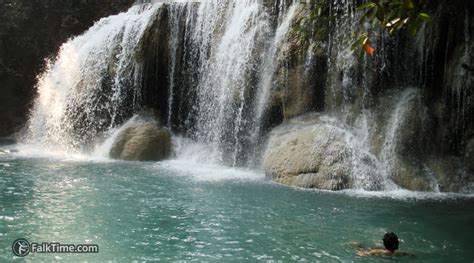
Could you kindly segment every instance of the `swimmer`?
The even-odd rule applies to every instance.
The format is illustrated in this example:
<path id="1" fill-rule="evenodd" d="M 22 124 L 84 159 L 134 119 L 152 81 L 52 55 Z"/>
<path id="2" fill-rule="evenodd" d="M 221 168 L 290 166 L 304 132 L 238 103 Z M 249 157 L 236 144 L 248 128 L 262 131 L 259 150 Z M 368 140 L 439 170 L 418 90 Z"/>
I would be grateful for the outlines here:
<path id="1" fill-rule="evenodd" d="M 378 249 L 362 250 L 361 247 L 358 247 L 357 255 L 362 256 L 382 255 L 391 256 L 399 256 L 412 255 L 412 254 L 401 252 L 397 252 L 399 245 L 399 241 L 397 236 L 392 232 L 391 233 L 387 233 L 384 235 L 383 242 L 385 249 Z"/>

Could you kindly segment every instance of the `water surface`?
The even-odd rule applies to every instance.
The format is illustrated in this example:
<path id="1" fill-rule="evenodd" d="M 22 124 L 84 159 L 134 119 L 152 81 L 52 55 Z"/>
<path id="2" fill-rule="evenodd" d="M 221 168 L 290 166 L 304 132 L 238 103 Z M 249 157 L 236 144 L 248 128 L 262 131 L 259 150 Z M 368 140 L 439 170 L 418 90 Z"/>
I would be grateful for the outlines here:
<path id="1" fill-rule="evenodd" d="M 261 173 L 199 164 L 181 161 L 168 161 L 160 163 L 119 162 L 20 156 L 16 154 L 0 155 L 0 262 L 15 260 L 11 250 L 11 242 L 20 236 L 35 242 L 91 243 L 100 245 L 99 254 L 30 254 L 24 259 L 34 261 L 103 261 L 160 260 L 164 261 L 179 260 L 238 261 L 281 260 L 285 261 L 304 260 L 327 262 L 351 261 L 364 262 L 370 259 L 357 256 L 351 242 L 357 241 L 368 247 L 376 247 L 385 232 L 394 231 L 401 239 L 400 249 L 416 256 L 400 258 L 372 257 L 371 261 L 430 262 L 472 262 L 474 255 L 471 239 L 474 228 L 474 201 L 473 197 L 448 194 L 426 194 L 403 191 L 387 193 L 373 193 L 353 191 L 338 193 L 290 188 L 267 181 Z"/>

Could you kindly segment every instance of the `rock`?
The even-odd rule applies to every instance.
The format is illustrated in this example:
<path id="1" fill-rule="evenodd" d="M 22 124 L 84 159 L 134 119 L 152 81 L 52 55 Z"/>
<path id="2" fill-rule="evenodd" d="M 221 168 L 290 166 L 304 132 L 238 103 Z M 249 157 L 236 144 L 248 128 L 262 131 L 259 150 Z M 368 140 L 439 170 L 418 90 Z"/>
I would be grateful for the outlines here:
<path id="1" fill-rule="evenodd" d="M 171 135 L 169 131 L 161 127 L 154 121 L 138 121 L 132 123 L 119 134 L 110 151 L 110 157 L 116 159 L 138 161 L 157 161 L 162 160 L 170 156 L 171 152 Z"/>
<path id="2" fill-rule="evenodd" d="M 453 192 L 462 193 L 467 191 L 463 190 L 467 187 L 466 186 L 472 185 L 473 180 L 471 179 L 469 174 L 464 171 L 462 160 L 458 157 L 454 156 L 443 156 L 439 157 L 434 157 L 429 159 L 426 164 L 429 168 L 438 187 L 440 192 Z"/>
<path id="3" fill-rule="evenodd" d="M 470 169 L 471 172 L 474 173 L 474 138 L 472 138 L 466 143 L 465 152 L 465 163 L 467 164 L 467 168 Z"/>
<path id="4" fill-rule="evenodd" d="M 11 145 L 15 144 L 16 142 L 14 139 L 6 137 L 7 138 L 0 138 L 0 146 L 4 146 Z"/>
<path id="5" fill-rule="evenodd" d="M 391 178 L 397 185 L 402 187 L 402 188 L 414 191 L 435 191 L 437 183 L 436 178 L 428 176 L 427 172 L 414 165 L 411 165 L 404 161 L 400 159 L 395 159 L 392 169 Z"/>
<path id="6" fill-rule="evenodd" d="M 311 12 L 307 5 L 302 4 L 296 10 L 290 25 L 290 29 L 286 35 L 282 40 L 278 50 L 278 59 L 275 70 L 274 83 L 274 88 L 268 103 L 270 108 L 279 108 L 283 119 L 288 120 L 297 116 L 313 111 L 323 109 L 323 104 L 320 98 L 324 97 L 324 92 L 326 80 L 327 64 L 327 59 L 325 49 L 321 47 L 306 41 L 301 32 L 294 29 L 300 26 L 307 17 L 309 17 Z M 307 28 L 308 31 L 312 31 L 312 28 Z M 323 34 L 323 28 L 319 33 Z"/>
<path id="7" fill-rule="evenodd" d="M 284 125 L 273 131 L 269 143 L 264 159 L 264 167 L 266 175 L 270 177 L 275 181 L 286 185 L 309 188 L 315 188 L 333 190 L 340 190 L 352 187 L 352 180 L 350 177 L 350 161 L 348 157 L 350 154 L 350 150 L 346 145 L 344 141 L 344 133 L 336 127 L 324 124 L 316 124 L 312 125 Z"/>
<path id="8" fill-rule="evenodd" d="M 400 110 L 404 112 L 400 120 L 396 131 L 395 142 L 397 146 L 396 151 L 399 157 L 402 157 L 407 160 L 411 160 L 418 159 L 427 152 L 432 152 L 434 147 L 431 142 L 434 140 L 431 132 L 433 129 L 433 124 L 431 119 L 429 116 L 427 107 L 423 103 L 422 95 L 420 91 L 412 89 L 408 89 L 401 95 L 403 96 L 407 91 L 413 95 L 409 96 L 406 102 L 401 104 Z"/>

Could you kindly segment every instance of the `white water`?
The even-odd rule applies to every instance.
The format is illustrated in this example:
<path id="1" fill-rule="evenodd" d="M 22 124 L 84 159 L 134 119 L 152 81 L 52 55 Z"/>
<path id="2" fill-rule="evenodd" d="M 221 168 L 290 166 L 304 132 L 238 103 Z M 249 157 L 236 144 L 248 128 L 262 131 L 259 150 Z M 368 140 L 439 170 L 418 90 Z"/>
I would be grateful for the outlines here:
<path id="1" fill-rule="evenodd" d="M 369 110 L 365 110 L 358 116 L 353 124 L 349 124 L 345 122 L 346 112 L 331 114 L 324 114 L 319 117 L 319 123 L 328 126 L 330 130 L 334 130 L 338 134 L 343 134 L 344 142 L 346 147 L 346 152 L 343 152 L 341 158 L 346 158 L 350 163 L 350 173 L 353 183 L 353 189 L 364 191 L 370 190 L 387 191 L 397 191 L 401 189 L 391 179 L 395 168 L 393 163 L 401 157 L 397 151 L 398 144 L 401 142 L 399 136 L 399 129 L 401 125 L 408 116 L 407 115 L 414 105 L 414 100 L 419 91 L 413 88 L 408 88 L 388 96 L 393 100 L 388 111 L 389 117 L 382 126 L 375 121 L 375 113 Z M 373 137 L 377 135 L 384 139 L 379 154 L 374 150 Z M 432 184 L 435 191 L 437 187 L 437 183 L 432 174 Z M 386 127 L 376 135 L 374 131 L 382 127 Z M 331 133 L 327 134 L 318 134 L 314 136 L 331 136 Z M 335 139 L 328 137 L 328 141 Z M 314 145 L 314 147 L 319 147 L 319 145 Z"/>
<path id="2" fill-rule="evenodd" d="M 205 176 L 215 177 L 220 173 L 231 176 L 237 170 L 244 177 L 255 178 L 253 172 L 231 168 L 223 168 L 222 165 L 245 166 L 249 160 L 241 160 L 249 156 L 248 148 L 257 147 L 262 135 L 260 129 L 272 92 L 281 49 L 292 27 L 293 19 L 300 5 L 296 2 L 289 6 L 281 5 L 276 25 L 272 25 L 268 10 L 257 1 L 206 1 L 199 4 L 189 3 L 175 3 L 168 6 L 169 16 L 168 25 L 170 36 L 168 40 L 170 49 L 168 113 L 167 124 L 171 127 L 173 120 L 182 118 L 174 112 L 178 107 L 176 102 L 184 88 L 194 91 L 188 115 L 194 120 L 187 134 L 191 138 L 174 136 L 175 160 L 166 162 L 162 165 Z M 135 57 L 142 36 L 154 18 L 161 4 L 140 4 L 121 14 L 103 19 L 85 33 L 65 43 L 55 61 L 51 61 L 45 73 L 39 77 L 38 96 L 22 142 L 29 144 L 39 144 L 41 150 L 32 151 L 27 147 L 21 148 L 23 153 L 40 156 L 48 147 L 51 154 L 59 156 L 72 153 L 82 158 L 85 152 L 92 158 L 107 158 L 110 148 L 118 135 L 134 118 L 127 120 L 142 107 L 142 65 Z M 343 112 L 343 116 L 325 121 L 344 133 L 346 144 L 350 150 L 354 188 L 361 190 L 373 189 L 397 191 L 398 187 L 390 179 L 396 154 L 397 131 L 416 92 L 412 89 L 408 89 L 396 100 L 384 131 L 378 131 L 385 140 L 379 156 L 373 152 L 370 137 L 374 130 L 373 112 L 365 109 L 358 115 L 354 123 L 347 122 L 353 112 Z M 356 18 L 353 13 L 354 1 L 336 1 L 330 12 L 343 13 L 333 24 L 338 28 L 331 36 L 328 55 L 330 65 L 328 94 L 335 97 L 342 94 L 342 104 L 350 100 L 358 86 L 351 73 L 357 62 L 349 48 L 351 25 Z M 182 65 L 189 65 L 198 77 L 188 86 L 181 87 L 178 80 Z M 333 82 L 342 70 L 343 80 Z M 264 174 L 258 173 L 260 180 Z"/>
<path id="3" fill-rule="evenodd" d="M 330 34 L 327 47 L 328 65 L 332 65 L 328 69 L 328 97 L 334 100 L 342 96 L 342 100 L 337 104 L 333 102 L 327 105 L 332 109 L 337 108 L 339 103 L 349 102 L 351 98 L 358 87 L 353 75 L 354 67 L 359 63 L 351 49 L 353 38 L 353 32 L 356 32 L 357 20 L 359 19 L 356 15 L 355 11 L 356 3 L 352 0 L 335 0 L 331 1 L 329 11 L 331 16 L 335 17 L 330 26 L 335 29 Z M 342 73 L 342 80 L 340 77 Z"/>
<path id="4" fill-rule="evenodd" d="M 345 134 L 345 140 L 347 145 L 350 146 L 351 152 L 351 165 L 352 163 L 351 175 L 353 179 L 355 189 L 386 190 L 388 185 L 391 181 L 387 178 L 382 178 L 382 176 L 377 168 L 377 164 L 379 160 L 376 155 L 371 152 L 370 135 L 371 125 L 373 125 L 372 114 L 368 111 L 364 111 L 358 118 L 353 128 L 346 127 Z"/>
<path id="5" fill-rule="evenodd" d="M 123 109 L 127 106 L 136 107 L 140 104 L 139 85 L 141 70 L 140 66 L 135 60 L 133 56 L 139 40 L 153 15 L 159 6 L 155 5 L 143 4 L 132 7 L 128 12 L 102 19 L 82 35 L 74 38 L 63 44 L 56 59 L 49 62 L 46 70 L 40 77 L 37 85 L 38 95 L 23 137 L 23 141 L 30 144 L 38 144 L 44 147 L 69 151 L 78 151 L 81 147 L 95 139 L 101 131 L 118 124 L 124 116 Z M 124 100 L 130 97 L 132 102 Z"/>
<path id="6" fill-rule="evenodd" d="M 201 51 L 210 50 L 209 54 L 201 54 L 202 62 L 199 69 L 201 78 L 197 87 L 198 99 L 197 130 L 196 136 L 199 141 L 211 144 L 213 149 L 213 159 L 223 162 L 224 154 L 227 153 L 231 155 L 230 164 L 236 165 L 236 155 L 241 152 L 242 145 L 239 141 L 245 120 L 244 107 L 248 105 L 246 93 L 250 92 L 251 86 L 249 79 L 256 70 L 261 59 L 257 53 L 264 43 L 270 33 L 269 17 L 261 5 L 254 1 L 241 1 L 230 4 L 226 2 L 215 3 L 210 1 L 201 4 L 198 13 L 198 23 L 194 29 L 193 42 L 201 44 Z"/>
<path id="7" fill-rule="evenodd" d="M 169 40 L 169 44 L 171 49 L 170 56 L 171 54 L 171 63 L 169 66 L 169 75 L 170 73 L 169 82 L 168 111 L 168 115 L 167 124 L 171 127 L 173 116 L 174 108 L 175 86 L 178 80 L 175 79 L 177 71 L 178 54 L 179 42 L 179 34 L 181 23 L 180 19 L 186 14 L 186 5 L 181 5 L 175 4 L 170 6 L 169 7 L 170 11 L 169 28 L 171 32 L 175 32 L 171 36 Z"/>
<path id="8" fill-rule="evenodd" d="M 187 128 L 186 133 L 198 143 L 209 145 L 208 161 L 212 163 L 222 163 L 233 166 L 245 165 L 246 161 L 242 161 L 242 156 L 247 155 L 250 147 L 258 140 L 260 123 L 265 111 L 275 71 L 279 49 L 291 27 L 291 22 L 295 11 L 299 4 L 295 2 L 289 9 L 286 4 L 280 3 L 276 26 L 271 25 L 269 10 L 259 1 L 205 1 L 195 5 L 173 5 L 169 7 L 171 15 L 169 25 L 172 35 L 170 39 L 171 56 L 170 71 L 171 77 L 168 102 L 168 124 L 172 127 L 185 124 Z M 183 100 L 189 100 L 187 118 L 180 115 Z M 189 86 L 180 86 L 178 78 L 189 78 Z M 186 68 L 177 68 L 178 63 Z M 179 48 L 179 41 L 184 41 Z M 184 31 L 184 36 L 180 35 Z"/>
<path id="9" fill-rule="evenodd" d="M 120 134 L 126 129 L 136 122 L 138 117 L 139 116 L 135 115 L 134 116 L 124 123 L 122 126 L 110 129 L 107 133 L 105 137 L 107 137 L 105 141 L 96 145 L 94 150 L 92 154 L 92 156 L 105 158 L 108 158 L 114 143 Z"/>
<path id="10" fill-rule="evenodd" d="M 356 123 L 355 137 L 350 137 L 348 144 L 355 148 L 353 160 L 354 168 L 352 171 L 356 179 L 356 189 L 370 189 L 374 183 L 380 188 L 387 191 L 394 191 L 401 188 L 391 180 L 395 161 L 400 157 L 397 152 L 398 143 L 400 143 L 399 134 L 399 128 L 407 116 L 408 112 L 412 107 L 419 90 L 412 88 L 408 88 L 393 96 L 395 100 L 391 111 L 390 116 L 385 125 L 385 130 L 383 135 L 384 141 L 380 152 L 377 156 L 371 153 L 372 146 L 369 140 L 371 133 L 375 128 L 372 114 L 368 111 L 363 112 L 359 118 L 359 124 Z"/>
<path id="11" fill-rule="evenodd" d="M 390 178 L 394 168 L 394 162 L 397 157 L 396 149 L 397 145 L 397 134 L 400 123 L 404 120 L 406 112 L 410 109 L 410 104 L 417 94 L 417 90 L 412 88 L 408 88 L 400 95 L 400 99 L 396 105 L 394 110 L 388 122 L 385 133 L 385 138 L 382 149 L 381 154 L 381 161 L 383 174 L 385 179 Z"/>
<path id="12" fill-rule="evenodd" d="M 273 80 L 278 61 L 280 46 L 289 31 L 290 26 L 293 18 L 296 11 L 299 6 L 298 4 L 292 4 L 287 13 L 283 17 L 282 21 L 277 29 L 270 46 L 267 51 L 263 62 L 263 67 L 261 75 L 261 80 L 259 84 L 259 90 L 257 94 L 258 99 L 257 100 L 255 112 L 255 122 L 257 125 L 256 134 L 258 134 L 259 125 L 263 116 L 265 112 L 272 89 L 273 85 L 274 85 Z"/>
<path id="13" fill-rule="evenodd" d="M 39 145 L 55 151 L 74 152 L 91 152 L 95 155 L 105 156 L 107 151 L 101 140 L 105 136 L 113 135 L 122 124 L 142 107 L 142 63 L 136 59 L 141 38 L 160 8 L 167 8 L 169 15 L 168 23 L 170 52 L 168 114 L 167 124 L 171 127 L 175 111 L 175 97 L 180 96 L 177 76 L 181 76 L 180 68 L 184 55 L 191 57 L 192 63 L 185 64 L 197 73 L 197 77 L 187 89 L 193 90 L 196 97 L 190 100 L 194 103 L 189 113 L 195 121 L 190 131 L 197 144 L 207 144 L 209 149 L 207 161 L 211 163 L 224 163 L 235 166 L 241 156 L 245 155 L 250 142 L 242 140 L 253 133 L 252 141 L 258 140 L 260 125 L 270 93 L 277 63 L 279 48 L 290 29 L 293 16 L 299 4 L 295 3 L 288 8 L 286 4 L 280 3 L 276 26 L 271 25 L 268 10 L 258 1 L 205 1 L 198 4 L 190 2 L 169 3 L 137 4 L 125 13 L 102 19 L 82 35 L 74 38 L 64 44 L 55 60 L 49 62 L 47 70 L 39 77 L 37 98 L 22 139 L 23 143 Z M 111 144 L 113 137 L 106 141 Z"/>

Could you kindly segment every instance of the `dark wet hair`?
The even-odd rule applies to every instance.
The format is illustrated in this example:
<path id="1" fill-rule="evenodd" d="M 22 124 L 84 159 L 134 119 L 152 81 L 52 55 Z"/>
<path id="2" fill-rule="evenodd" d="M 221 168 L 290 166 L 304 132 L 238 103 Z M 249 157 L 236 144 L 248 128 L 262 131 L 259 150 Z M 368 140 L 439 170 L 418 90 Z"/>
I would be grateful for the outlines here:
<path id="1" fill-rule="evenodd" d="M 390 251 L 393 252 L 398 249 L 399 245 L 399 241 L 397 236 L 392 232 L 391 233 L 387 233 L 384 235 L 383 242 L 385 248 Z"/>

